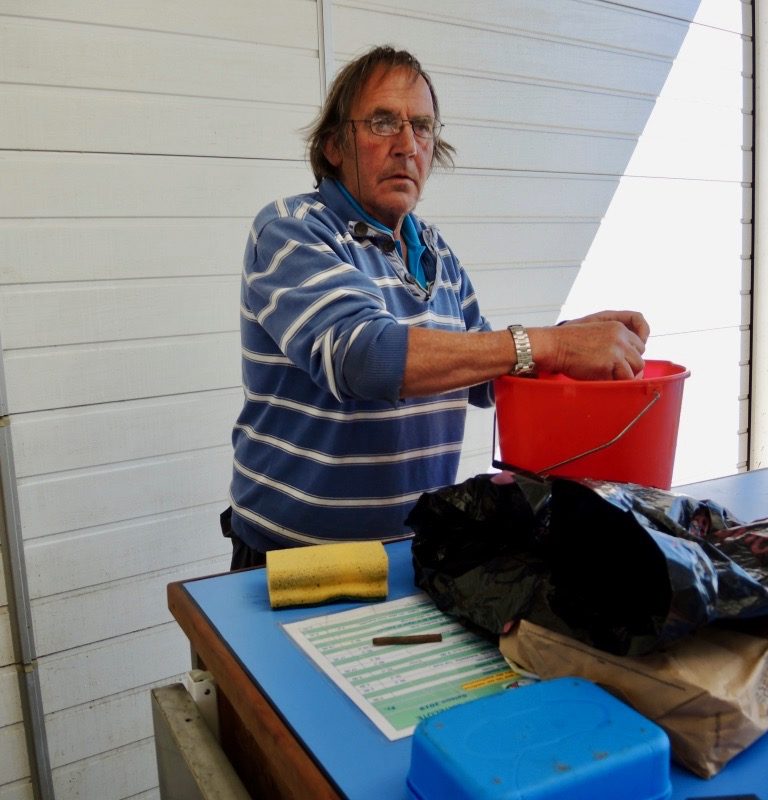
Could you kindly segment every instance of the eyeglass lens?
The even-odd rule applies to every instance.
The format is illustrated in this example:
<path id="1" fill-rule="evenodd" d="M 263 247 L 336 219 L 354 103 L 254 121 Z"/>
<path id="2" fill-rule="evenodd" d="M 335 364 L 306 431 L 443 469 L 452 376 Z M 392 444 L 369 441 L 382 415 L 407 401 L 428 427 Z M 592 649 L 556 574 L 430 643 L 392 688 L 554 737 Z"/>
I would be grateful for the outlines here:
<path id="1" fill-rule="evenodd" d="M 382 136 L 390 136 L 399 134 L 405 124 L 410 124 L 415 135 L 421 138 L 436 138 L 442 126 L 440 122 L 430 117 L 420 117 L 404 120 L 393 115 L 380 115 L 366 121 L 374 134 Z"/>

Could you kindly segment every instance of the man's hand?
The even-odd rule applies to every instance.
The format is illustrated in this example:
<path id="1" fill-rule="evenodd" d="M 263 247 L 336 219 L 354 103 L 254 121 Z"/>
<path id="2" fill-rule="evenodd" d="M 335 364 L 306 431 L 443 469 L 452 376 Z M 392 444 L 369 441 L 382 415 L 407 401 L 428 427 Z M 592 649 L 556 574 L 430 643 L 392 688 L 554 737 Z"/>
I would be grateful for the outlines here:
<path id="1" fill-rule="evenodd" d="M 604 311 L 554 327 L 528 328 L 535 364 L 542 371 L 563 373 L 573 378 L 614 380 L 635 378 L 645 366 L 642 357 L 650 328 L 641 313 L 629 311 Z M 516 359 L 513 341 L 507 330 L 471 333 L 450 332 L 412 327 L 408 333 L 408 347 L 401 397 L 423 396 L 474 385 L 508 374 Z"/>
<path id="2" fill-rule="evenodd" d="M 614 320 L 622 323 L 642 339 L 643 343 L 647 341 L 650 331 L 649 326 L 643 315 L 639 312 L 626 310 L 608 310 L 598 312 L 573 320 L 563 323 L 564 325 L 579 324 L 589 322 Z"/>
<path id="3" fill-rule="evenodd" d="M 578 379 L 597 379 L 614 380 L 635 378 L 644 367 L 643 355 L 650 330 L 648 324 L 642 314 L 632 311 L 603 311 L 551 328 L 535 328 L 529 329 L 534 359 L 540 369 L 551 372 L 559 372 Z"/>

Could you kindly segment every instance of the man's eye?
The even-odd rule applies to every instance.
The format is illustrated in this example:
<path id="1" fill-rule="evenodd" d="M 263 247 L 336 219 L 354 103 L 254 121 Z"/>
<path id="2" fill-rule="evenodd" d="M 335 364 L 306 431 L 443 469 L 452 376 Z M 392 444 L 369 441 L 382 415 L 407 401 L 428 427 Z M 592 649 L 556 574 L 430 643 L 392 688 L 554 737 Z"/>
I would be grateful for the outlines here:
<path id="1" fill-rule="evenodd" d="M 399 122 L 394 116 L 379 116 L 372 119 L 372 125 L 381 130 L 395 130 L 398 126 Z"/>
<path id="2" fill-rule="evenodd" d="M 433 128 L 433 121 L 428 118 L 418 118 L 411 120 L 412 127 L 417 135 L 431 135 Z"/>

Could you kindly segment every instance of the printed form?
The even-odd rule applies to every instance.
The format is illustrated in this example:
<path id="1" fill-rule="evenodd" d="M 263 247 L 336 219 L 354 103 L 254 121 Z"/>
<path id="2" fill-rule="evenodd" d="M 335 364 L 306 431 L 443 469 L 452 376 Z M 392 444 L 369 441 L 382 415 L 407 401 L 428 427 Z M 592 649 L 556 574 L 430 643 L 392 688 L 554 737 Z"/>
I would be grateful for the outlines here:
<path id="1" fill-rule="evenodd" d="M 286 624 L 284 629 L 322 670 L 335 682 L 391 741 L 410 735 L 420 719 L 467 701 L 536 681 L 537 677 L 510 666 L 494 644 L 468 631 L 458 622 L 437 609 L 428 595 L 420 594 L 400 599 Z M 442 634 L 442 641 L 419 644 L 376 646 L 372 644 L 373 637 L 430 634 Z"/>

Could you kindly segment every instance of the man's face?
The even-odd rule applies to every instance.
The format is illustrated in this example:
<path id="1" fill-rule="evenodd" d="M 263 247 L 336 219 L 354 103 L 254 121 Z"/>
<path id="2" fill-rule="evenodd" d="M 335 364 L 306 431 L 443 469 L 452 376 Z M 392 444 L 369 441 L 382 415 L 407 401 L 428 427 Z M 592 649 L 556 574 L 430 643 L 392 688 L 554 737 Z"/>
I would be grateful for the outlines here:
<path id="1" fill-rule="evenodd" d="M 353 127 L 348 123 L 346 144 L 341 148 L 333 138 L 326 143 L 324 151 L 330 163 L 338 169 L 340 180 L 367 212 L 399 234 L 400 225 L 404 217 L 416 206 L 430 171 L 435 141 L 415 136 L 410 125 L 406 124 L 398 134 L 386 137 L 373 134 L 365 122 L 356 122 Z M 389 69 L 379 65 L 373 72 L 353 105 L 350 118 L 357 120 L 368 119 L 378 114 L 391 114 L 398 118 L 434 117 L 434 109 L 429 88 L 424 78 L 405 67 Z"/>

